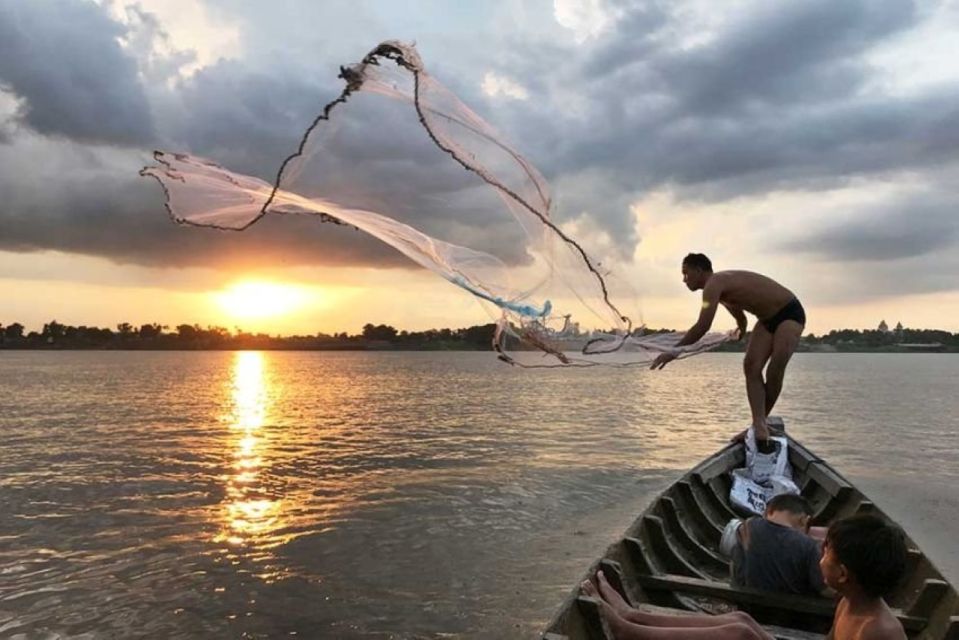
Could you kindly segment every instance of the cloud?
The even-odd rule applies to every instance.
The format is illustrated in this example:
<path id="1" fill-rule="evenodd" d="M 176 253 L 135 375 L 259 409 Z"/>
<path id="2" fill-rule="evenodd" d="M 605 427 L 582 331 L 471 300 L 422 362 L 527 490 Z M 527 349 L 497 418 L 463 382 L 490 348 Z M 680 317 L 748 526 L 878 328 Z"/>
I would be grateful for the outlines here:
<path id="1" fill-rule="evenodd" d="M 954 246 L 959 240 L 959 198 L 953 194 L 927 191 L 905 195 L 866 210 L 842 211 L 834 215 L 840 221 L 825 225 L 801 236 L 781 243 L 782 248 L 803 252 L 834 262 L 893 262 L 935 254 Z"/>
<path id="2" fill-rule="evenodd" d="M 554 0 L 554 17 L 559 24 L 573 32 L 574 37 L 577 43 L 581 43 L 602 33 L 616 18 L 614 9 L 601 0 Z"/>
<path id="3" fill-rule="evenodd" d="M 136 61 L 124 52 L 117 39 L 125 35 L 122 26 L 110 19 L 98 5 L 77 0 L 32 0 L 28 2 L 0 0 L 0 82 L 25 101 L 19 114 L 23 122 L 37 131 L 83 141 L 128 144 L 150 141 L 153 130 L 149 105 L 139 81 Z"/>
<path id="4" fill-rule="evenodd" d="M 520 84 L 508 77 L 489 71 L 483 76 L 482 89 L 484 93 L 491 97 L 496 97 L 500 95 L 517 100 L 527 100 L 529 97 L 529 92 Z"/>
<path id="5" fill-rule="evenodd" d="M 713 3 L 592 3 L 578 14 L 561 2 L 468 7 L 464 18 L 438 3 L 410 13 L 348 2 L 303 6 L 298 18 L 258 2 L 208 2 L 206 11 L 231 25 L 230 59 L 204 52 L 204 65 L 184 77 L 183 65 L 192 65 L 187 29 L 178 26 L 176 42 L 161 46 L 165 24 L 145 8 L 121 25 L 94 5 L 0 2 L 1 32 L 0 80 L 17 95 L 21 126 L 61 139 L 57 144 L 8 127 L 1 185 L 11 196 L 0 217 L 18 228 L 0 244 L 22 250 L 53 248 L 155 265 L 225 264 L 242 259 L 290 261 L 297 264 L 393 266 L 407 263 L 391 250 L 354 232 L 290 219 L 264 223 L 233 238 L 175 227 L 162 215 L 155 186 L 132 177 L 150 145 L 200 153 L 233 169 L 269 180 L 321 106 L 338 92 L 337 65 L 357 59 L 380 38 L 416 39 L 430 72 L 497 127 L 549 177 L 554 189 L 556 216 L 620 259 L 632 256 L 643 232 L 630 206 L 650 193 L 668 191 L 676 201 L 700 203 L 701 221 L 715 215 L 719 204 L 792 193 L 829 194 L 854 186 L 867 191 L 921 177 L 922 189 L 900 189 L 894 199 L 865 209 L 836 209 L 832 226 L 792 229 L 781 247 L 831 261 L 876 261 L 879 256 L 919 265 L 959 242 L 948 223 L 948 200 L 937 196 L 949 182 L 941 168 L 955 166 L 959 153 L 959 73 L 896 92 L 888 90 L 890 68 L 873 62 L 887 46 L 906 53 L 923 48 L 917 38 L 934 18 L 938 32 L 959 30 L 956 12 L 926 11 L 911 2 L 807 2 L 779 5 L 745 0 L 717 12 Z M 430 144 L 414 124 L 357 99 L 337 114 L 309 180 L 356 205 L 383 211 L 447 240 L 504 252 L 511 260 L 522 261 L 514 232 L 475 181 Z M 83 25 L 62 47 L 25 42 L 21 26 L 28 17 L 44 35 Z M 95 103 L 69 80 L 72 68 L 111 79 Z M 37 194 L 37 179 L 20 167 L 26 160 L 42 168 L 44 192 Z M 39 46 L 55 64 L 23 58 Z M 140 144 L 124 156 L 104 144 Z M 897 211 L 923 212 L 907 222 Z"/>

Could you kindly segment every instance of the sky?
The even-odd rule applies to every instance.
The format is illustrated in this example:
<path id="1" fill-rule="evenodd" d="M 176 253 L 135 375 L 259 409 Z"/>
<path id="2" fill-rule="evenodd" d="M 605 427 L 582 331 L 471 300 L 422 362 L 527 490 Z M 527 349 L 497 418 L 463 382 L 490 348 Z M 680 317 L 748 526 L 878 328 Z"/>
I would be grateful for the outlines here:
<path id="1" fill-rule="evenodd" d="M 275 0 L 0 0 L 0 325 L 18 321 L 35 330 L 51 319 L 74 325 L 114 326 L 118 322 L 216 325 L 282 334 L 357 331 L 368 321 L 409 329 L 467 326 L 491 321 L 475 299 L 361 233 L 307 220 L 265 219 L 240 234 L 172 224 L 158 184 L 137 175 L 156 149 L 190 152 L 269 181 L 323 105 L 341 91 L 340 66 L 355 62 L 382 40 L 414 41 L 428 69 L 535 164 L 551 184 L 557 221 L 632 286 L 648 326 L 683 328 L 693 323 L 700 305 L 680 280 L 680 259 L 691 250 L 709 255 L 716 269 L 751 269 L 777 278 L 803 300 L 812 332 L 891 324 L 959 331 L 959 55 L 959 1 L 848 0 L 623 2 L 608 0 L 453 2 L 426 0 L 406 2 Z M 412 225 L 486 246 L 507 246 L 512 231 L 474 201 L 457 168 L 417 155 L 423 148 L 382 123 L 357 117 L 342 123 L 348 141 L 333 154 L 370 193 L 394 194 Z M 716 329 L 734 327 L 731 318 L 719 318 Z"/>

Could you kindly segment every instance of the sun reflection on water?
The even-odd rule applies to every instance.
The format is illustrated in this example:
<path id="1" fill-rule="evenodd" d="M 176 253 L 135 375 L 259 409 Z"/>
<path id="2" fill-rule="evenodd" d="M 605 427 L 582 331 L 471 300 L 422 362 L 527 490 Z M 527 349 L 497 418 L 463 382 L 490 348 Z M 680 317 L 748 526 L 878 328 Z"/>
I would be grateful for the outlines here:
<path id="1" fill-rule="evenodd" d="M 230 446 L 233 457 L 231 473 L 226 477 L 226 499 L 223 512 L 223 526 L 215 541 L 226 542 L 230 547 L 231 555 L 242 555 L 254 561 L 266 561 L 272 558 L 269 549 L 284 542 L 274 534 L 283 526 L 283 500 L 272 494 L 264 476 L 269 466 L 264 462 L 264 454 L 268 454 L 268 440 L 264 430 L 270 407 L 269 383 L 265 374 L 264 356 L 258 352 L 237 352 L 232 373 L 232 411 L 229 416 Z M 264 567 L 261 577 L 274 580 L 279 577 L 274 567 Z"/>

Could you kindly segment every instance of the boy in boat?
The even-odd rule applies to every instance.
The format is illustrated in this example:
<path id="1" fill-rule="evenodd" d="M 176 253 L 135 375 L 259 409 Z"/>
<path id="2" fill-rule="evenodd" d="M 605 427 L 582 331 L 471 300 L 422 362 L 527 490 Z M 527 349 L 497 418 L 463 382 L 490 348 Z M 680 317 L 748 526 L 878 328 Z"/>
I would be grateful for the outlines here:
<path id="1" fill-rule="evenodd" d="M 819 542 L 808 535 L 812 508 L 805 498 L 792 494 L 779 494 L 769 501 L 763 518 L 749 518 L 739 527 L 738 534 L 739 539 L 732 552 L 732 581 L 734 585 L 782 593 L 806 595 L 827 595 L 828 591 L 819 566 L 821 551 Z"/>
<path id="2" fill-rule="evenodd" d="M 691 291 L 703 290 L 702 308 L 698 320 L 676 345 L 681 346 L 693 344 L 705 335 L 711 326 L 719 305 L 723 305 L 736 320 L 741 340 L 745 336 L 747 328 L 746 312 L 756 315 L 758 320 L 750 337 L 744 361 L 747 394 L 757 441 L 761 444 L 769 438 L 769 431 L 766 419 L 780 395 L 786 367 L 798 344 L 806 323 L 805 312 L 802 305 L 792 292 L 767 276 L 747 271 L 727 271 L 713 272 L 711 260 L 703 254 L 690 253 L 682 261 L 682 271 L 684 282 Z M 651 367 L 659 370 L 677 357 L 673 354 L 663 353 L 656 358 Z"/>
<path id="3" fill-rule="evenodd" d="M 905 640 L 906 636 L 900 623 L 881 597 L 897 585 L 905 572 L 908 551 L 902 530 L 874 515 L 860 515 L 834 522 L 827 533 L 820 565 L 825 582 L 841 596 L 829 636 L 829 640 Z"/>
<path id="4" fill-rule="evenodd" d="M 824 582 L 841 596 L 827 640 L 907 640 L 903 628 L 881 596 L 897 585 L 904 573 L 908 553 L 903 532 L 899 528 L 873 515 L 860 515 L 835 522 L 827 532 L 820 564 Z M 597 601 L 601 616 L 615 640 L 773 640 L 771 636 L 750 616 L 739 611 L 715 616 L 696 614 L 672 616 L 647 613 L 633 608 L 610 584 L 603 572 L 598 571 L 595 585 L 588 579 L 581 584 L 581 592 Z"/>

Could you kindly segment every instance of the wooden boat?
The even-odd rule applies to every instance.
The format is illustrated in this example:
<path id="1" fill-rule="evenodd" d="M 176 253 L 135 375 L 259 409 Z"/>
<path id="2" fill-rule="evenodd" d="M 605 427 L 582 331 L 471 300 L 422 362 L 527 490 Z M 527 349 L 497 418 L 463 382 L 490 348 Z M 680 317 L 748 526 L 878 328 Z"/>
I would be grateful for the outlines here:
<path id="1" fill-rule="evenodd" d="M 745 452 L 742 444 L 730 444 L 692 469 L 660 494 L 628 529 L 622 539 L 609 547 L 601 558 L 591 566 L 584 579 L 602 568 L 614 587 L 636 608 L 669 615 L 700 610 L 712 614 L 735 610 L 747 611 L 776 638 L 810 640 L 822 637 L 830 628 L 836 601 L 825 597 L 787 595 L 731 586 L 728 562 L 718 549 L 722 532 L 729 519 L 746 515 L 735 512 L 729 502 L 730 470 L 744 466 Z M 906 578 L 886 600 L 896 613 L 910 638 L 959 640 L 959 595 L 906 534 L 910 550 Z M 814 508 L 813 526 L 827 526 L 836 519 L 860 513 L 873 513 L 887 518 L 877 506 L 824 461 L 789 436 L 789 455 L 795 481 Z M 542 640 L 603 640 L 608 637 L 603 628 L 595 601 L 580 595 L 578 583 L 543 633 Z M 784 430 L 780 419 L 772 427 Z"/>

